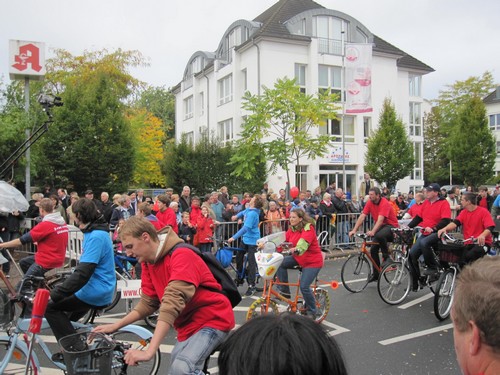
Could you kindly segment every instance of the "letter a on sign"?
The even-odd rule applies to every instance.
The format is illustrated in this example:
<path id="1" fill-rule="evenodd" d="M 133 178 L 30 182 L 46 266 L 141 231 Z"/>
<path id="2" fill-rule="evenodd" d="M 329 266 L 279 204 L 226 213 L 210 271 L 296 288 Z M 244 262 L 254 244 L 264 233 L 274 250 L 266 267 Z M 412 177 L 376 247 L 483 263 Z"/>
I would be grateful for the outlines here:
<path id="1" fill-rule="evenodd" d="M 32 42 L 25 41 L 11 40 L 9 45 L 10 57 L 9 71 L 11 79 L 21 79 L 28 76 L 31 79 L 42 79 L 45 74 L 45 48 L 44 43 Z"/>

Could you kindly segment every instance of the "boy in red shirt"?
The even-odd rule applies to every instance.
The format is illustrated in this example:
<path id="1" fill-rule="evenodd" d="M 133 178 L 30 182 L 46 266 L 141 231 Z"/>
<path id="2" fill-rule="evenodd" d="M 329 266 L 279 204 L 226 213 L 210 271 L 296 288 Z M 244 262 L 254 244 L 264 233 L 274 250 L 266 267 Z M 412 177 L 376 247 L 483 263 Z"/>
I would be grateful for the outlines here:
<path id="1" fill-rule="evenodd" d="M 68 228 L 64 219 L 59 212 L 53 212 L 53 202 L 48 198 L 44 198 L 40 202 L 39 210 L 42 217 L 42 221 L 28 232 L 19 238 L 5 243 L 0 243 L 0 248 L 20 247 L 27 243 L 37 243 L 37 252 L 32 256 L 28 256 L 20 260 L 19 264 L 25 276 L 42 276 L 51 269 L 63 266 L 66 254 L 66 250 L 68 243 Z"/>
<path id="2" fill-rule="evenodd" d="M 176 328 L 178 341 L 172 352 L 169 374 L 175 375 L 202 370 L 206 358 L 224 339 L 235 324 L 234 314 L 229 299 L 223 294 L 213 290 L 221 287 L 201 257 L 190 249 L 181 246 L 171 253 L 173 246 L 183 242 L 171 228 L 165 228 L 163 234 L 158 234 L 152 224 L 143 218 L 132 217 L 124 223 L 120 234 L 123 246 L 128 256 L 135 256 L 142 265 L 141 287 L 142 291 L 141 300 L 134 310 L 116 323 L 96 327 L 93 331 L 105 333 L 114 332 L 120 328 L 150 315 L 159 309 L 158 323 L 147 351 L 128 350 L 125 356 L 126 363 L 134 366 L 137 362 L 150 360 L 159 347 L 171 327 Z"/>

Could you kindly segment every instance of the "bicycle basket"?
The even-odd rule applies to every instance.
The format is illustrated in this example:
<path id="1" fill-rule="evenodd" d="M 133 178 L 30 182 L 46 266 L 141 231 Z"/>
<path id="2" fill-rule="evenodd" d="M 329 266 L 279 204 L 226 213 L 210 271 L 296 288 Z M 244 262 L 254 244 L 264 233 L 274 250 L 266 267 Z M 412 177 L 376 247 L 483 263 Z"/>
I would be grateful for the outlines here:
<path id="1" fill-rule="evenodd" d="M 272 279 L 283 261 L 284 258 L 282 254 L 278 253 L 268 253 L 256 252 L 255 256 L 258 268 L 258 272 L 263 279 Z"/>
<path id="2" fill-rule="evenodd" d="M 216 254 L 216 258 L 221 264 L 224 268 L 226 268 L 230 266 L 232 259 L 233 255 L 233 251 L 231 250 L 223 249 L 219 249 Z"/>
<path id="3" fill-rule="evenodd" d="M 89 331 L 85 331 L 63 337 L 58 341 L 63 351 L 64 361 L 66 365 L 66 371 L 68 375 L 72 375 L 111 374 L 112 361 L 113 357 L 113 350 L 115 345 L 111 339 L 104 335 L 99 333 L 93 333 Z M 81 350 L 75 348 L 86 348 Z"/>
<path id="4" fill-rule="evenodd" d="M 14 311 L 14 307 L 10 302 L 10 300 L 8 296 L 5 292 L 4 290 L 0 289 L 0 327 L 4 327 L 8 324 L 13 320 Z"/>
<path id="5" fill-rule="evenodd" d="M 438 242 L 438 254 L 440 261 L 448 263 L 461 263 L 463 259 L 463 256 L 465 248 L 464 244 L 458 244 L 446 243 Z"/>

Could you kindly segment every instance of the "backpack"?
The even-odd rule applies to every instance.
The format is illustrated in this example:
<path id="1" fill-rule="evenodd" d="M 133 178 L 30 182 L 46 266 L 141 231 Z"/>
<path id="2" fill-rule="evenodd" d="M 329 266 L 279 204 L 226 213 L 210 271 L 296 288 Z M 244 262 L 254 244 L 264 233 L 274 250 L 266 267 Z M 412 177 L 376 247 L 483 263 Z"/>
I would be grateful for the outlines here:
<path id="1" fill-rule="evenodd" d="M 201 257 L 213 275 L 216 280 L 222 287 L 222 291 L 217 289 L 208 287 L 201 285 L 199 286 L 211 291 L 223 294 L 228 298 L 233 308 L 241 302 L 242 298 L 233 279 L 231 277 L 211 252 L 202 252 L 196 247 L 187 243 L 179 243 L 172 248 L 169 253 L 170 254 L 178 248 L 184 247 L 185 248 L 189 248 Z"/>

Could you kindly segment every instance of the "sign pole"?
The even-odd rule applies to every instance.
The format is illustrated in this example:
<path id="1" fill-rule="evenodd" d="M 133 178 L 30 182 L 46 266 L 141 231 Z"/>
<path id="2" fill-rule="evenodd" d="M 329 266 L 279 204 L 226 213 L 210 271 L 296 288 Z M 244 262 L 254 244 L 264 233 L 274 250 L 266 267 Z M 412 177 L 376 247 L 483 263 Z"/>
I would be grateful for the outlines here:
<path id="1" fill-rule="evenodd" d="M 30 166 L 30 147 L 27 147 L 25 154 L 26 161 L 25 176 L 25 196 L 27 200 L 31 199 L 31 189 Z M 28 119 L 29 113 L 29 105 L 30 101 L 29 99 L 30 89 L 29 80 L 30 82 L 28 75 L 25 78 L 25 85 L 24 89 L 25 99 L 25 110 Z M 27 140 L 29 143 L 30 135 L 29 122 L 25 132 Z"/>

